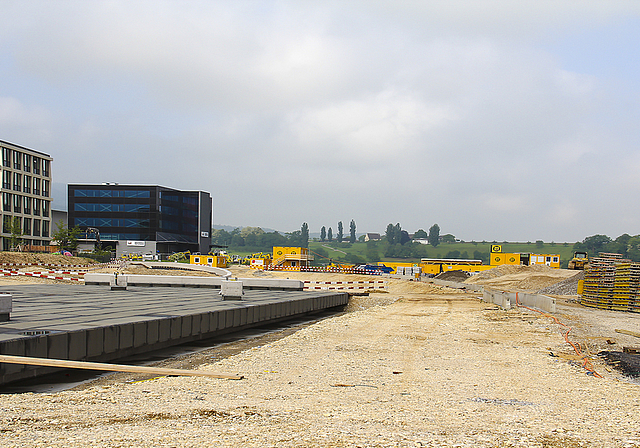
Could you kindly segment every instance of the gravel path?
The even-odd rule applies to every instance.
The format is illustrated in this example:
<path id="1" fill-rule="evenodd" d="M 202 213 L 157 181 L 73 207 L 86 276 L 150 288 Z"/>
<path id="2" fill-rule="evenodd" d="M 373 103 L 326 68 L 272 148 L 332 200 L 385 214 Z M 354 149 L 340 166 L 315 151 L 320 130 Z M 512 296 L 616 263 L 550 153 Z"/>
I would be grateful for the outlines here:
<path id="1" fill-rule="evenodd" d="M 139 447 L 165 447 L 240 446 L 263 447 L 431 446 L 640 447 L 640 386 L 607 369 L 597 359 L 594 364 L 602 379 L 589 375 L 574 361 L 557 325 L 539 314 L 521 310 L 501 311 L 468 295 L 412 283 L 411 287 L 371 297 L 380 304 L 317 322 L 283 338 L 252 347 L 221 360 L 215 357 L 199 368 L 246 375 L 246 379 L 238 381 L 180 377 L 165 377 L 135 382 L 112 381 L 54 394 L 20 394 L 0 396 L 0 441 L 3 447 Z M 561 316 L 583 322 L 579 313 L 570 313 L 573 305 L 569 303 Z"/>

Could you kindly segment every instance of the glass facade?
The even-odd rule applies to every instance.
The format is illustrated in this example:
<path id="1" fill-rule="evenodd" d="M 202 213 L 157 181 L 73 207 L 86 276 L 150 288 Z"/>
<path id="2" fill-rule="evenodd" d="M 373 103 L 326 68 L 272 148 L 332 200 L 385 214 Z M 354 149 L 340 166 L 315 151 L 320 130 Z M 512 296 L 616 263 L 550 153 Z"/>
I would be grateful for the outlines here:
<path id="1" fill-rule="evenodd" d="M 90 226 L 99 229 L 101 241 L 122 240 L 155 241 L 165 243 L 168 247 L 183 246 L 182 250 L 200 250 L 202 243 L 200 232 L 201 219 L 206 212 L 206 233 L 210 232 L 211 212 L 211 200 L 208 193 L 193 191 L 181 191 L 159 186 L 115 185 L 68 185 L 68 219 L 69 227 L 79 226 L 83 230 Z M 208 203 L 202 211 L 201 194 L 208 198 Z"/>

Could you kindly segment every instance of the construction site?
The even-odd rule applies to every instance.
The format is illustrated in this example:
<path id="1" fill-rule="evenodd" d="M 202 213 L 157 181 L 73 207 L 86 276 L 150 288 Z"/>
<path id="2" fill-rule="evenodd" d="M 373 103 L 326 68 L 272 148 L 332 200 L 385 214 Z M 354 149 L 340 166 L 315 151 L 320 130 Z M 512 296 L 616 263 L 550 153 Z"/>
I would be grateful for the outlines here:
<path id="1" fill-rule="evenodd" d="M 279 269 L 268 268 L 276 263 L 219 266 L 206 255 L 191 255 L 191 263 L 118 262 L 112 265 L 88 264 L 87 260 L 61 256 L 0 253 L 4 276 L 0 278 L 0 288 L 16 299 L 0 326 L 4 340 L 15 337 L 7 328 L 22 324 L 35 301 L 24 295 L 30 290 L 43 294 L 79 294 L 103 309 L 103 319 L 120 296 L 149 297 L 147 302 L 192 309 L 200 295 L 210 307 L 196 313 L 229 312 L 216 321 L 240 326 L 259 315 L 255 310 L 271 301 L 263 285 L 292 285 L 296 291 L 281 291 L 284 302 L 292 302 L 294 296 L 334 297 L 322 315 L 289 325 L 281 304 L 272 313 L 279 323 L 253 336 L 203 346 L 199 350 L 145 364 L 154 371 L 129 369 L 118 359 L 111 360 L 113 373 L 103 373 L 91 380 L 42 392 L 14 392 L 8 383 L 0 399 L 0 441 L 10 447 L 45 446 L 262 446 L 285 447 L 387 446 L 576 447 L 582 446 L 639 447 L 640 391 L 639 370 L 640 316 L 637 305 L 640 275 L 637 265 L 610 253 L 591 258 L 583 270 L 560 269 L 546 264 L 548 254 L 529 254 L 527 265 L 509 254 L 500 257 L 508 262 L 478 267 L 469 261 L 440 260 L 437 275 L 422 271 L 431 261 L 423 260 L 420 271 L 395 265 L 392 272 L 315 272 L 300 263 L 314 255 L 295 248 L 275 248 L 269 259 L 282 258 Z M 55 337 L 57 329 L 33 326 L 24 347 L 37 346 L 30 338 Z M 127 322 L 148 320 L 151 309 L 137 312 L 132 305 Z M 0 373 L 29 367 L 13 360 L 0 363 Z M 234 298 L 224 301 L 223 289 L 237 285 Z M 182 331 L 194 331 L 196 319 L 191 317 L 187 328 L 182 317 Z M 134 325 L 130 341 L 140 344 Z M 87 315 L 78 304 L 72 313 Z M 90 336 L 84 341 L 86 349 L 93 347 Z M 303 308 L 292 307 L 291 316 Z M 47 311 L 53 316 L 63 308 Z M 222 271 L 201 270 L 208 266 Z"/>

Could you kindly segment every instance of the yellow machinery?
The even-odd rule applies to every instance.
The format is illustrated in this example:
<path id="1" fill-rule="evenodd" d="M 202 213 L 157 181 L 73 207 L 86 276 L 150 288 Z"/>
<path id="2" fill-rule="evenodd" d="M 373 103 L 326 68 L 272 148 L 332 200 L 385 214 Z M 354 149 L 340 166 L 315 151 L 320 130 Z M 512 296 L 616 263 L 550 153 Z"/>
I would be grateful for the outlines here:
<path id="1" fill-rule="evenodd" d="M 574 252 L 572 260 L 569 261 L 568 265 L 568 269 L 573 270 L 584 270 L 587 266 L 589 261 L 587 252 L 583 251 Z"/>

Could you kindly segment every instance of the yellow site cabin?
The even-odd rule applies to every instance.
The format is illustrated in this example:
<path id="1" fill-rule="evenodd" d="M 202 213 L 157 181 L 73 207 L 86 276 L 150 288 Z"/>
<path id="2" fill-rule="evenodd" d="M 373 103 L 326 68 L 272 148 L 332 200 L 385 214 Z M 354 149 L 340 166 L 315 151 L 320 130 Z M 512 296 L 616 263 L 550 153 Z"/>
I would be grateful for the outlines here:
<path id="1" fill-rule="evenodd" d="M 527 266 L 534 265 L 546 265 L 553 268 L 560 268 L 560 257 L 556 254 L 543 254 L 521 253 L 503 253 L 501 245 L 492 245 L 491 248 L 490 261 L 490 265 L 494 267 L 502 265 L 523 265 Z"/>
<path id="2" fill-rule="evenodd" d="M 222 268 L 227 268 L 227 255 L 190 255 L 190 264 L 205 265 Z"/>
<path id="3" fill-rule="evenodd" d="M 314 256 L 310 253 L 308 248 L 300 247 L 273 247 L 273 254 L 272 265 L 275 267 L 308 267 L 310 262 L 314 259 Z"/>

